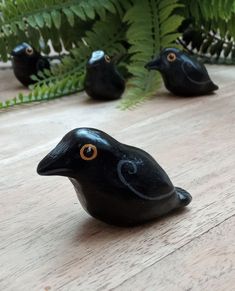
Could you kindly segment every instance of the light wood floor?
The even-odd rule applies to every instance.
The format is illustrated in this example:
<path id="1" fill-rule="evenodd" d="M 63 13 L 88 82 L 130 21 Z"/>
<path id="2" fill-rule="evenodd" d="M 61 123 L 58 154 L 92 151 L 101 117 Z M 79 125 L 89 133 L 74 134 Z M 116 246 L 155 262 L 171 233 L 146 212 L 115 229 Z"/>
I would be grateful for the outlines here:
<path id="1" fill-rule="evenodd" d="M 213 66 L 208 68 L 214 81 L 219 84 L 220 90 L 214 95 L 196 98 L 182 98 L 171 96 L 162 88 L 157 97 L 133 110 L 121 111 L 116 108 L 117 102 L 103 103 L 92 102 L 83 94 L 64 98 L 45 103 L 19 107 L 0 114 L 0 283 L 0 290 L 47 290 L 162 290 L 166 291 L 197 290 L 235 290 L 235 102 L 235 67 Z M 82 126 L 95 127 L 105 131 L 122 142 L 140 147 L 152 154 L 167 172 L 175 185 L 185 188 L 192 194 L 193 200 L 187 210 L 173 214 L 140 227 L 126 229 L 109 226 L 92 218 L 80 207 L 71 183 L 64 177 L 41 177 L 36 174 L 36 167 L 41 158 L 52 149 L 67 131 Z M 14 79 L 10 70 L 0 71 L 0 99 L 12 96 L 22 88 Z"/>

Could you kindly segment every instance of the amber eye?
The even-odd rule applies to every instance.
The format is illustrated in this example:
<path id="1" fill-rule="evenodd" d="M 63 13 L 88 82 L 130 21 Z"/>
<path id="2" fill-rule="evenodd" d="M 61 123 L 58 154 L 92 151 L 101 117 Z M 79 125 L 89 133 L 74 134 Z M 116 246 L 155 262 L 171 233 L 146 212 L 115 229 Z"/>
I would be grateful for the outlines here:
<path id="1" fill-rule="evenodd" d="M 80 155 L 83 160 L 89 161 L 95 159 L 97 156 L 97 150 L 96 146 L 95 146 L 91 144 L 85 144 L 80 150 Z"/>
<path id="2" fill-rule="evenodd" d="M 105 55 L 105 59 L 107 63 L 108 61 L 108 63 L 112 61 L 111 60 L 109 56 L 107 55 Z"/>
<path id="3" fill-rule="evenodd" d="M 174 53 L 169 53 L 167 56 L 167 60 L 170 62 L 174 62 L 176 59 L 176 54 Z"/>
<path id="4" fill-rule="evenodd" d="M 26 50 L 26 54 L 28 55 L 32 55 L 33 53 L 33 49 L 31 47 L 27 47 Z"/>

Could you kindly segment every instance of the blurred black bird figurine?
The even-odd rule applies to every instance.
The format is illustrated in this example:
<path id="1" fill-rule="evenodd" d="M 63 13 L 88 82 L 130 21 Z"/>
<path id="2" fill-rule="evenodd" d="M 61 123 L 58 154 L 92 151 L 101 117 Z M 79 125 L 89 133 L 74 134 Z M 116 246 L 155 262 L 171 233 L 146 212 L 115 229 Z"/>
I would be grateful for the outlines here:
<path id="1" fill-rule="evenodd" d="M 59 143 L 39 164 L 37 168 L 38 175 L 54 175 L 67 176 L 73 184 L 79 199 L 84 209 L 94 217 L 110 224 L 126 226 L 137 225 L 153 219 L 159 216 L 166 214 L 174 209 L 183 207 L 189 204 L 192 198 L 188 192 L 178 187 L 174 187 L 168 176 L 156 161 L 146 152 L 138 148 L 120 143 L 109 135 L 97 129 L 87 128 L 78 128 L 67 133 Z"/>
<path id="2" fill-rule="evenodd" d="M 124 80 L 115 67 L 110 58 L 110 57 L 100 50 L 101 51 L 96 51 L 92 53 L 92 55 L 87 64 L 87 68 L 86 75 L 84 83 L 85 90 L 88 95 L 92 98 L 98 100 L 112 100 L 119 99 L 123 93 L 125 89 L 125 82 Z"/>
<path id="3" fill-rule="evenodd" d="M 204 65 L 195 58 L 180 50 L 175 48 L 165 48 L 160 54 L 160 56 L 146 64 L 145 68 L 152 70 L 158 70 L 161 74 L 163 78 L 166 88 L 171 92 L 176 95 L 185 96 L 195 96 L 207 94 L 218 89 L 218 86 L 212 82 Z"/>
<path id="4" fill-rule="evenodd" d="M 38 72 L 43 70 L 44 69 L 50 69 L 50 64 L 48 60 L 27 43 L 23 43 L 19 45 L 12 51 L 12 62 L 14 73 L 16 77 L 24 86 L 28 86 L 36 82 L 29 78 L 33 75 L 37 75 Z"/>

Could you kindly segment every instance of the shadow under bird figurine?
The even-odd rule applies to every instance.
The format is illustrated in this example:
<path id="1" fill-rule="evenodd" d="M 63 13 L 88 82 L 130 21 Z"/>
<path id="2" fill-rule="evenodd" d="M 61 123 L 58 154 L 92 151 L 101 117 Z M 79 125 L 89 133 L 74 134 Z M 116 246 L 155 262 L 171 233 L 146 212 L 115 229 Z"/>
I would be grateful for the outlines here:
<path id="1" fill-rule="evenodd" d="M 26 87 L 34 83 L 36 82 L 30 78 L 33 75 L 37 75 L 38 72 L 43 70 L 46 69 L 50 69 L 50 64 L 48 60 L 27 43 L 23 43 L 19 45 L 12 51 L 12 62 L 14 73 L 17 79 Z"/>
<path id="2" fill-rule="evenodd" d="M 87 69 L 85 78 L 84 83 L 84 87 L 87 94 L 92 98 L 98 100 L 112 100 L 119 99 L 123 93 L 125 89 L 125 82 L 123 78 L 119 73 L 112 62 L 109 56 L 104 53 L 105 52 L 101 51 L 96 51 L 92 53 L 92 55 L 87 64 Z"/>
<path id="3" fill-rule="evenodd" d="M 59 143 L 39 164 L 37 168 L 38 174 L 47 176 L 54 175 L 67 176 L 73 184 L 79 199 L 84 209 L 92 216 L 107 223 L 122 226 L 131 226 L 143 223 L 165 214 L 175 209 L 184 207 L 190 203 L 192 198 L 188 192 L 178 187 L 174 187 L 168 176 L 160 166 L 148 153 L 138 148 L 120 143 L 109 135 L 97 129 L 87 128 L 78 128 L 67 133 Z"/>
<path id="4" fill-rule="evenodd" d="M 146 64 L 144 68 L 151 70 L 158 70 L 161 74 L 163 78 L 166 88 L 171 92 L 176 95 L 185 96 L 195 96 L 204 95 L 212 92 L 218 89 L 218 86 L 212 82 L 204 65 L 195 58 L 180 50 L 176 48 L 165 48 L 160 54 L 160 56 Z"/>

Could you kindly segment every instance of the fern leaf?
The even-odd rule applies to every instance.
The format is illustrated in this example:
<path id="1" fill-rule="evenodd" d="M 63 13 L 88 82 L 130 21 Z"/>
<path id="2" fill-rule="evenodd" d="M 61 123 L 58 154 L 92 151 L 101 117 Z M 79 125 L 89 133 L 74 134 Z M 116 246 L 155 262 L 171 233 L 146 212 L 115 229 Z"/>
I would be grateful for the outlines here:
<path id="1" fill-rule="evenodd" d="M 216 32 L 211 31 L 206 29 L 202 27 L 200 29 L 198 28 L 189 27 L 183 34 L 179 39 L 179 42 L 189 53 L 197 55 L 201 60 L 208 63 L 225 64 L 235 64 L 235 59 L 233 55 L 233 51 L 235 50 L 235 45 L 233 40 L 230 36 L 226 34 L 226 35 L 222 37 Z"/>
<path id="2" fill-rule="evenodd" d="M 77 47 L 70 51 L 70 55 L 63 58 L 61 64 L 54 66 L 51 72 L 47 70 L 40 72 L 39 76 L 33 76 L 34 79 L 38 81 L 32 88 L 32 90 L 29 95 L 25 96 L 21 94 L 17 97 L 0 104 L 0 109 L 7 108 L 11 106 L 38 101 L 47 100 L 61 97 L 65 95 L 69 95 L 79 91 L 83 90 L 83 82 L 86 62 L 92 51 L 102 49 L 112 56 L 126 55 L 126 50 L 122 43 L 125 38 L 126 26 L 122 23 L 119 15 L 113 16 L 110 15 L 104 20 L 97 21 L 94 25 L 92 31 L 87 32 L 84 41 L 77 42 Z M 44 77 L 43 81 L 38 77 Z"/>
<path id="3" fill-rule="evenodd" d="M 127 38 L 131 46 L 128 53 L 132 55 L 130 64 L 128 67 L 130 74 L 133 76 L 128 83 L 129 88 L 121 105 L 122 108 L 130 107 L 152 96 L 158 90 L 160 83 L 160 77 L 158 73 L 146 71 L 143 66 L 157 54 L 158 54 L 163 47 L 170 46 L 177 38 L 179 34 L 176 31 L 183 19 L 182 16 L 173 14 L 174 10 L 183 6 L 176 0 L 169 1 L 161 0 L 149 0 L 143 1 L 139 0 L 135 0 L 132 7 L 127 12 L 123 20 L 128 23 L 129 27 L 127 34 Z"/>
<path id="4" fill-rule="evenodd" d="M 67 47 L 72 48 L 77 40 L 81 37 L 82 32 L 79 28 L 79 24 L 82 21 L 90 22 L 95 20 L 96 15 L 100 16 L 101 20 L 105 20 L 107 13 L 118 13 L 120 8 L 120 3 L 125 2 L 130 3 L 130 0 L 125 1 L 109 0 L 96 1 L 92 0 L 55 0 L 57 1 L 39 0 L 35 1 L 29 0 L 8 0 L 10 1 L 5 1 L 1 4 L 0 25 L 0 42 L 3 42 L 6 48 L 5 50 L 0 48 L 0 58 L 5 61 L 9 58 L 9 52 L 22 40 L 18 37 L 19 31 L 25 31 L 25 37 L 24 41 L 28 40 L 31 44 L 31 37 L 34 36 L 34 45 L 36 49 L 41 50 L 39 43 L 42 38 L 46 44 L 48 39 L 52 40 L 53 47 L 57 52 L 61 52 L 63 46 L 59 44 L 65 41 Z M 72 27 L 77 33 L 77 39 L 72 38 L 68 38 Z M 60 32 L 67 30 L 67 36 L 63 33 Z M 13 41 L 9 43 L 10 36 Z"/>

